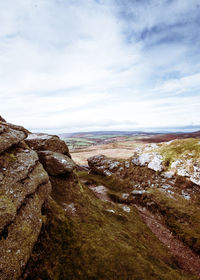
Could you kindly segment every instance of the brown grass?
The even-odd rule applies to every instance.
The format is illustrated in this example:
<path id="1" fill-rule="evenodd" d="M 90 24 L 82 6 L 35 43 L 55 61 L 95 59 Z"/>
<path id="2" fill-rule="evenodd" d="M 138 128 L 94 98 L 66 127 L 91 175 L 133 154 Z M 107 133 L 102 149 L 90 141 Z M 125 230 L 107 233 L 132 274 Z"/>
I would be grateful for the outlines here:
<path id="1" fill-rule="evenodd" d="M 99 145 L 76 151 L 72 151 L 70 152 L 73 160 L 78 164 L 83 165 L 87 165 L 87 159 L 92 156 L 100 154 L 104 155 L 111 158 L 123 159 L 127 159 L 131 157 L 134 154 L 136 147 L 143 145 L 139 142 L 133 141 L 129 141 L 127 142 L 119 142 L 101 145 Z"/>

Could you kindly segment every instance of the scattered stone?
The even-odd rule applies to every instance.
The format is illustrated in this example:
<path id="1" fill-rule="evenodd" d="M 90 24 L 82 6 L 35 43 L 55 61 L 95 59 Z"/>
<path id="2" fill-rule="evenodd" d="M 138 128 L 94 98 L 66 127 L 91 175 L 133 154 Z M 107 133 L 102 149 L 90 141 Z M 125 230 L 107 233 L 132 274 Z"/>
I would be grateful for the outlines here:
<path id="1" fill-rule="evenodd" d="M 171 179 L 174 175 L 174 172 L 170 171 L 168 172 L 164 172 L 160 175 L 163 177 L 167 179 Z"/>
<path id="2" fill-rule="evenodd" d="M 111 170 L 116 169 L 118 166 L 119 168 L 120 163 L 117 161 L 111 162 L 110 160 L 110 163 L 108 167 L 110 171 Z"/>
<path id="3" fill-rule="evenodd" d="M 134 190 L 130 193 L 132 193 L 132 195 L 136 196 L 140 196 L 145 193 L 147 193 L 147 191 L 145 190 Z"/>
<path id="4" fill-rule="evenodd" d="M 125 161 L 125 168 L 129 169 L 130 167 L 130 162 L 129 161 Z"/>
<path id="5" fill-rule="evenodd" d="M 167 189 L 172 188 L 172 186 L 170 185 L 162 185 L 161 187 L 166 190 L 169 190 Z"/>
<path id="6" fill-rule="evenodd" d="M 152 158 L 148 165 L 148 169 L 149 168 L 155 171 L 162 171 L 163 169 L 163 168 L 162 164 L 163 160 L 162 156 L 156 153 L 154 153 L 153 160 Z"/>
<path id="7" fill-rule="evenodd" d="M 63 203 L 62 205 L 65 211 L 69 213 L 70 214 L 75 214 L 76 212 L 76 208 L 74 204 L 75 203 L 71 203 L 69 204 Z"/>
<path id="8" fill-rule="evenodd" d="M 114 213 L 116 212 L 112 209 L 106 209 L 105 211 L 113 213 Z"/>
<path id="9" fill-rule="evenodd" d="M 122 196 L 123 199 L 127 199 L 129 196 L 129 194 L 127 193 L 123 193 Z"/>
<path id="10" fill-rule="evenodd" d="M 126 206 L 127 205 L 122 205 L 121 207 L 125 212 L 130 213 L 131 210 L 130 207 Z"/>
<path id="11" fill-rule="evenodd" d="M 191 197 L 190 194 L 186 193 L 183 189 L 182 192 L 181 192 L 183 197 L 187 200 L 190 200 Z"/>
<path id="12" fill-rule="evenodd" d="M 103 171 L 103 172 L 106 176 L 110 177 L 112 174 L 110 171 L 106 170 Z"/>

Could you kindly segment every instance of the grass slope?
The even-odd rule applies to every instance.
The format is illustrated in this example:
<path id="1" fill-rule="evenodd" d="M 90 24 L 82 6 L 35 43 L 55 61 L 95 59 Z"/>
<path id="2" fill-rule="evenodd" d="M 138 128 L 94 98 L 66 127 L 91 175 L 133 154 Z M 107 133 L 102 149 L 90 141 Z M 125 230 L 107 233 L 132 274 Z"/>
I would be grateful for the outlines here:
<path id="1" fill-rule="evenodd" d="M 44 223 L 39 241 L 36 245 L 32 256 L 27 267 L 24 279 L 32 279 L 42 280 L 46 279 L 59 280 L 75 279 L 100 280 L 114 280 L 118 279 L 123 280 L 166 280 L 175 279 L 179 280 L 194 279 L 198 278 L 186 275 L 175 266 L 173 259 L 166 248 L 162 245 L 142 221 L 133 207 L 129 213 L 124 212 L 120 207 L 109 202 L 100 201 L 85 185 L 80 182 L 78 178 L 51 178 L 53 187 L 52 200 L 49 200 L 48 206 L 44 213 Z M 75 213 L 70 215 L 63 207 L 63 204 L 68 205 L 73 202 L 76 209 Z M 107 211 L 112 209 L 115 213 Z"/>
<path id="2" fill-rule="evenodd" d="M 158 151 L 163 155 L 166 166 L 170 166 L 172 162 L 182 158 L 186 159 L 187 158 L 191 158 L 194 160 L 200 158 L 200 139 L 188 138 L 189 139 L 175 140 L 170 143 L 171 144 L 161 146 L 161 147 Z"/>

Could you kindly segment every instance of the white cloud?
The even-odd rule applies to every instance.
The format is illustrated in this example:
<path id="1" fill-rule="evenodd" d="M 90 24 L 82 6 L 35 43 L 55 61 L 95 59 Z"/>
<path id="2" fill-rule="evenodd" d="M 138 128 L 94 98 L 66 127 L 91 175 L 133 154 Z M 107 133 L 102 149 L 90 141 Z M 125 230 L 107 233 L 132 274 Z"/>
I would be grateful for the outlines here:
<path id="1" fill-rule="evenodd" d="M 195 42 L 188 43 L 188 39 L 196 32 L 196 6 L 198 1 L 159 1 L 153 0 L 149 6 L 146 1 L 120 1 L 100 1 L 88 0 L 84 1 L 42 0 L 9 0 L 0 2 L 0 22 L 1 26 L 0 35 L 0 112 L 8 121 L 21 124 L 30 129 L 45 129 L 58 131 L 65 130 L 118 129 L 133 129 L 141 127 L 193 124 L 199 123 L 200 112 L 196 109 L 199 103 L 198 92 L 200 88 L 200 64 L 198 64 L 198 53 L 195 48 Z M 172 30 L 177 37 L 182 31 L 182 39 L 173 41 L 173 36 L 169 38 L 170 28 L 173 24 Z M 125 8 L 126 13 L 120 13 Z"/>

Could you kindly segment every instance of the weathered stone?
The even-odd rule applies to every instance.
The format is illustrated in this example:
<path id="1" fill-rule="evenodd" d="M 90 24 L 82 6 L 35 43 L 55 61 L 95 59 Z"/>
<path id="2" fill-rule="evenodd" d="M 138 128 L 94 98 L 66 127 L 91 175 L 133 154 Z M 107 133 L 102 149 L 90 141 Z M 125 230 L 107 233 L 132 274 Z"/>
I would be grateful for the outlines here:
<path id="1" fill-rule="evenodd" d="M 26 129 L 5 122 L 5 120 L 0 119 L 0 178 L 0 261 L 0 279 L 5 280 L 10 279 L 17 280 L 20 276 L 31 254 L 34 245 L 38 238 L 42 223 L 41 208 L 44 202 L 49 196 L 51 190 L 51 186 L 48 175 L 39 161 L 37 153 L 29 148 L 23 140 L 27 135 Z"/>
<path id="2" fill-rule="evenodd" d="M 60 153 L 66 155 L 71 158 L 71 156 L 69 153 L 68 147 L 67 147 L 66 143 L 57 136 L 55 135 L 51 135 L 39 133 L 37 134 L 29 134 L 26 140 L 25 140 L 28 145 L 33 149 L 37 151 L 44 151 L 48 150 L 54 152 Z"/>
<path id="3" fill-rule="evenodd" d="M 140 196 L 148 191 L 144 190 L 134 190 L 131 192 L 133 196 Z"/>
<path id="4" fill-rule="evenodd" d="M 18 130 L 11 128 L 4 124 L 2 124 L 0 123 L 1 132 L 0 135 L 0 153 L 1 153 L 8 149 L 14 145 L 18 144 L 21 141 L 26 138 L 26 134 L 24 131 Z"/>
<path id="5" fill-rule="evenodd" d="M 0 279 L 3 280 L 9 280 L 7 279 L 17 280 L 20 276 L 24 269 L 27 262 L 30 257 L 33 247 L 38 238 L 41 228 L 42 224 L 42 220 L 41 209 L 42 205 L 49 194 L 51 189 L 50 183 L 46 183 L 48 184 L 41 185 L 33 195 L 29 198 L 25 204 L 21 206 L 19 210 L 15 220 L 6 228 L 5 235 L 1 237 L 0 244 L 0 261 Z"/>
<path id="6" fill-rule="evenodd" d="M 59 153 L 48 151 L 40 151 L 42 152 L 38 152 L 39 157 L 45 169 L 48 173 L 49 175 L 53 175 L 54 176 L 63 174 L 67 173 L 71 173 L 76 167 L 76 165 L 73 161 L 73 160 L 69 158 L 69 157 Z"/>
<path id="7" fill-rule="evenodd" d="M 96 156 L 95 156 L 88 158 L 88 164 L 91 170 L 96 173 L 110 177 L 114 172 L 119 172 L 124 170 L 124 168 L 120 162 L 116 160 L 107 158 L 103 155 L 98 155 Z"/>
<path id="8" fill-rule="evenodd" d="M 156 153 L 154 153 L 154 154 L 150 161 L 148 165 L 148 169 L 149 168 L 155 171 L 162 171 L 163 169 L 163 164 L 162 166 L 163 160 L 162 156 Z"/>
<path id="9" fill-rule="evenodd" d="M 153 152 L 152 153 L 148 152 L 149 153 L 143 152 L 142 154 L 136 153 L 135 154 L 132 159 L 132 163 L 138 166 L 149 166 L 147 167 L 155 171 L 162 171 L 163 169 L 162 162 L 163 164 L 163 159 L 161 155 L 157 153 Z M 148 147 L 152 149 L 152 148 L 148 146 Z M 146 150 L 144 147 L 144 151 Z M 149 152 L 149 149 L 148 150 Z"/>

